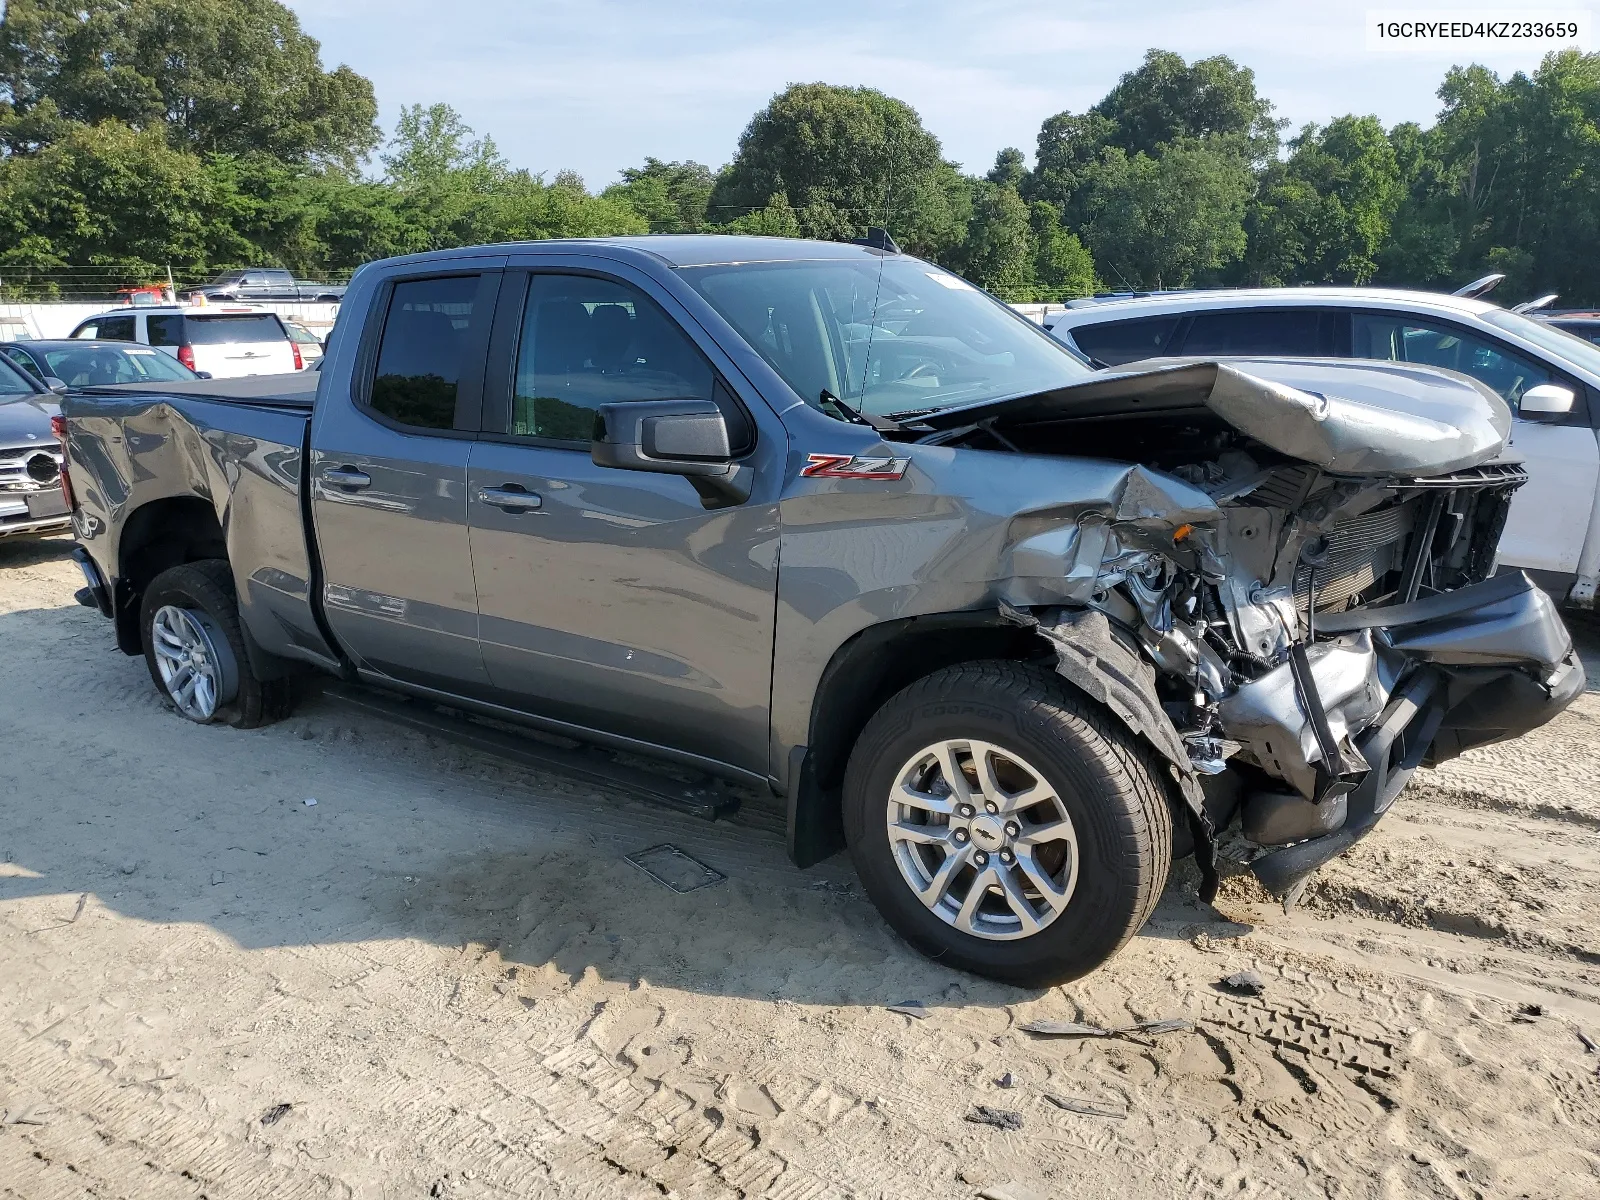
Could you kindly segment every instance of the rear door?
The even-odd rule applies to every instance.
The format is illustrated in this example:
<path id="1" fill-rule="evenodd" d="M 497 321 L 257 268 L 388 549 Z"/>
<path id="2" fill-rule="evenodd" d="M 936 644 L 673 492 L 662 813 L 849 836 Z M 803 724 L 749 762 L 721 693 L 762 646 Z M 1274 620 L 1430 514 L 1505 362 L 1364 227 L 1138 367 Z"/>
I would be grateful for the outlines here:
<path id="1" fill-rule="evenodd" d="M 489 683 L 479 649 L 477 600 L 467 531 L 467 462 L 479 422 L 486 343 L 500 277 L 497 258 L 484 268 L 397 278 L 381 286 L 362 337 L 350 397 L 321 396 L 314 419 L 310 473 L 315 531 L 322 557 L 324 608 L 333 632 L 363 668 L 377 675 L 454 694 L 481 696 Z"/>
<path id="2" fill-rule="evenodd" d="M 1587 532 L 1592 503 L 1600 480 L 1600 462 L 1587 408 L 1587 391 L 1581 383 L 1503 343 L 1462 326 L 1428 317 L 1389 313 L 1355 313 L 1352 322 L 1353 351 L 1357 357 L 1405 361 L 1455 370 L 1479 380 L 1505 398 L 1514 415 L 1509 452 L 1525 460 L 1530 480 L 1515 493 L 1500 544 L 1500 563 L 1564 577 L 1575 576 Z M 1570 387 L 1578 398 L 1573 412 L 1552 420 L 1524 420 L 1517 411 L 1522 393 L 1541 382 Z"/>
<path id="3" fill-rule="evenodd" d="M 293 352 L 288 336 L 277 316 L 269 312 L 222 312 L 202 314 L 192 312 L 184 315 L 184 344 L 190 347 L 194 357 L 193 368 L 219 378 L 288 373 L 294 370 Z"/>
<path id="4" fill-rule="evenodd" d="M 501 702 L 542 716 L 766 774 L 778 535 L 775 495 L 784 452 L 782 437 L 759 438 L 751 413 L 726 382 L 732 375 L 715 346 L 693 339 L 650 281 L 616 266 L 614 274 L 575 270 L 508 271 L 484 408 L 486 429 L 473 451 L 468 477 L 468 502 L 486 668 Z M 736 449 L 757 464 L 756 492 L 745 504 L 708 509 L 687 478 L 596 466 L 589 452 L 598 404 L 665 398 L 705 398 L 724 408 Z"/>

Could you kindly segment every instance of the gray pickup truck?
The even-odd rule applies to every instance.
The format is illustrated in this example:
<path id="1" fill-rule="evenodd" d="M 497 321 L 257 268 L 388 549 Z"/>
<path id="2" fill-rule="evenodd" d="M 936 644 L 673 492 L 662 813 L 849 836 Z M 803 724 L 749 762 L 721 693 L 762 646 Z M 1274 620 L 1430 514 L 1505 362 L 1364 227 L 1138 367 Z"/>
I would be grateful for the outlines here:
<path id="1" fill-rule="evenodd" d="M 1511 417 L 1500 398 L 1468 378 L 1423 367 L 1309 360 L 1168 361 L 1097 374 L 1041 330 L 955 275 L 886 247 L 729 237 L 677 236 L 478 247 L 383 261 L 357 272 L 319 375 L 69 395 L 62 430 L 84 591 L 183 717 L 251 726 L 283 714 L 311 670 L 739 781 L 786 805 L 790 853 L 802 867 L 847 846 L 865 888 L 894 929 L 941 962 L 1025 985 L 1070 979 L 1104 964 L 1147 920 L 1177 855 L 1196 854 L 1207 899 L 1215 888 L 1214 835 L 1236 824 L 1265 888 L 1290 899 L 1313 871 L 1372 829 L 1413 771 L 1546 722 L 1581 691 L 1584 675 L 1552 602 L 1520 573 L 1494 575 L 1495 544 L 1523 471 L 1501 457 Z"/>

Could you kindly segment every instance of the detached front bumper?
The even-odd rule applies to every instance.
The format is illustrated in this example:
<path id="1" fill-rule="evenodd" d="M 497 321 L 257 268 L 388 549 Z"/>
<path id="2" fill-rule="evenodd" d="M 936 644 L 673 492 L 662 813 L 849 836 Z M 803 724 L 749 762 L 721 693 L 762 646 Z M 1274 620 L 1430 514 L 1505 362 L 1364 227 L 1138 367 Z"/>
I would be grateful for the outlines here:
<path id="1" fill-rule="evenodd" d="M 1257 858 L 1250 867 L 1269 893 L 1290 897 L 1312 872 L 1353 845 L 1377 824 L 1418 766 L 1439 764 L 1471 748 L 1519 736 L 1550 720 L 1568 706 L 1584 688 L 1585 673 L 1553 602 L 1520 571 L 1405 605 L 1358 610 L 1319 620 L 1319 630 L 1327 634 L 1371 634 L 1383 647 L 1391 663 L 1399 655 L 1405 663 L 1381 711 L 1352 741 L 1367 769 L 1353 789 L 1337 797 L 1344 819 L 1327 823 L 1328 832 Z"/>

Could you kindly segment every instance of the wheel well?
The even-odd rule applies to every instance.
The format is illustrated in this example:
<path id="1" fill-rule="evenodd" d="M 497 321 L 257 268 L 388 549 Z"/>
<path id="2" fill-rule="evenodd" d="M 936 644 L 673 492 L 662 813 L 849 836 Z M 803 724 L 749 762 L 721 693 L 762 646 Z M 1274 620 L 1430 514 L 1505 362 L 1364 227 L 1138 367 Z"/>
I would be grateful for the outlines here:
<path id="1" fill-rule="evenodd" d="M 143 591 L 158 574 L 172 567 L 204 559 L 227 558 L 225 534 L 211 504 L 196 497 L 174 497 L 151 502 L 137 509 L 127 518 L 119 546 L 114 602 L 118 646 L 127 654 L 143 654 L 142 635 L 139 626 L 139 609 Z"/>
<path id="2" fill-rule="evenodd" d="M 808 866 L 843 846 L 840 806 L 841 788 L 849 755 L 863 727 L 884 703 L 915 680 L 957 663 L 987 659 L 1041 660 L 1049 657 L 1048 647 L 1029 630 L 1004 621 L 998 613 L 953 613 L 891 621 L 862 631 L 835 652 L 821 678 L 813 705 L 804 761 L 788 780 L 789 851 L 800 866 Z"/>

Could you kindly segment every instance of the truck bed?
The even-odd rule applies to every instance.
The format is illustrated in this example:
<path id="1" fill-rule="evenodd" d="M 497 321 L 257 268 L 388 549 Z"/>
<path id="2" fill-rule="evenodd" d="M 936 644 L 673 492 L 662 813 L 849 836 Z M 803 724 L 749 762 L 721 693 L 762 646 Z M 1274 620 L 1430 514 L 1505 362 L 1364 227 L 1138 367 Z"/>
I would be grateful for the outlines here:
<path id="1" fill-rule="evenodd" d="M 317 371 L 300 371 L 286 374 L 260 375 L 235 378 L 116 385 L 111 387 L 77 389 L 83 393 L 95 395 L 119 395 L 131 393 L 169 394 L 250 405 L 292 408 L 309 411 L 313 408 L 321 374 Z"/>

